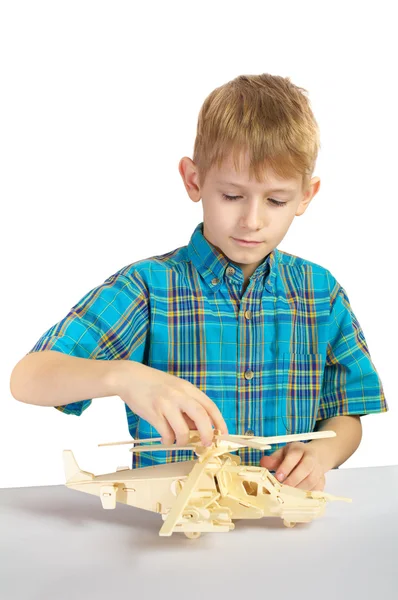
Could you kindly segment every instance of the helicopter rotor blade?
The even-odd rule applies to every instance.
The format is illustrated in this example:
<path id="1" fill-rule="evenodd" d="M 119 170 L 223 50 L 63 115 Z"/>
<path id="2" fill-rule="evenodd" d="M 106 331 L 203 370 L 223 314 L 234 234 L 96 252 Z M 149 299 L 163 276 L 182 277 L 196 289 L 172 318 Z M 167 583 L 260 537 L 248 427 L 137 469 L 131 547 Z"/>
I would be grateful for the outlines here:
<path id="1" fill-rule="evenodd" d="M 174 450 L 190 450 L 194 451 L 196 446 L 183 446 L 171 445 L 153 444 L 155 445 L 142 446 L 138 447 L 134 447 L 129 450 L 131 452 L 142 452 Z"/>
<path id="2" fill-rule="evenodd" d="M 292 434 L 277 436 L 270 436 L 266 437 L 256 436 L 249 436 L 219 435 L 217 439 L 222 439 L 235 438 L 237 443 L 239 436 L 244 444 L 251 440 L 255 443 L 260 444 L 274 444 L 286 442 L 300 441 L 324 438 L 336 437 L 336 433 L 333 431 L 319 431 L 317 432 L 313 432 L 297 434 Z"/>
<path id="3" fill-rule="evenodd" d="M 215 439 L 223 440 L 258 449 L 270 449 L 266 445 L 279 443 L 333 437 L 337 436 L 334 431 L 320 431 L 297 434 L 291 434 L 279 436 L 269 436 L 267 437 L 261 436 L 230 434 L 221 435 L 216 433 Z M 160 437 L 154 438 L 133 439 L 128 441 L 104 443 L 98 444 L 99 447 L 134 444 L 134 446 L 150 442 L 159 442 L 163 439 Z M 190 443 L 200 445 L 200 437 L 199 432 L 195 430 L 190 430 Z M 179 447 L 174 446 L 171 448 L 167 447 L 167 449 L 191 449 L 191 447 Z"/>
<path id="4" fill-rule="evenodd" d="M 128 444 L 137 444 L 146 443 L 152 441 L 161 441 L 162 438 L 148 438 L 146 439 L 133 439 L 129 441 L 116 442 L 104 443 L 98 444 L 99 447 L 108 446 L 112 446 Z"/>
<path id="5" fill-rule="evenodd" d="M 286 442 L 288 443 L 296 441 L 301 441 L 317 439 L 325 438 L 329 438 L 336 437 L 337 433 L 331 430 L 329 431 L 322 431 L 305 433 L 297 434 L 290 434 L 279 436 L 273 436 L 267 437 L 262 439 L 266 440 L 269 444 L 273 444 Z"/>
<path id="6" fill-rule="evenodd" d="M 246 440 L 244 443 L 244 447 L 247 447 L 259 450 L 267 450 L 272 448 L 272 446 L 261 442 L 257 442 L 257 440 Z"/>
<path id="7" fill-rule="evenodd" d="M 159 437 L 152 438 L 132 439 L 128 441 L 115 442 L 105 443 L 98 444 L 99 447 L 110 446 L 122 445 L 127 444 L 134 444 L 134 445 L 152 442 L 161 442 L 163 438 Z M 200 441 L 200 433 L 196 430 L 190 430 L 189 433 L 190 438 L 189 442 Z"/>
<path id="8" fill-rule="evenodd" d="M 261 440 L 267 438 L 260 438 L 252 436 L 223 435 L 221 436 L 217 436 L 217 439 L 222 439 L 220 440 L 230 442 L 233 444 L 238 445 L 242 448 L 246 447 L 250 447 L 254 449 L 263 450 L 270 449 L 271 446 Z M 235 448 L 238 450 L 239 448 Z"/>

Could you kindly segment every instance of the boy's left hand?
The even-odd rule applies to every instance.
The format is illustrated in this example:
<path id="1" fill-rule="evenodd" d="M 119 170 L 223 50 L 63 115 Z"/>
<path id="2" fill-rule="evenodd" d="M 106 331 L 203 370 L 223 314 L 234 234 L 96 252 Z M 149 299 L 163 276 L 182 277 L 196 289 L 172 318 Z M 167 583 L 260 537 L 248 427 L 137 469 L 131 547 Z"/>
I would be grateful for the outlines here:
<path id="1" fill-rule="evenodd" d="M 262 457 L 259 465 L 275 472 L 276 479 L 284 484 L 306 490 L 323 490 L 325 486 L 325 473 L 316 451 L 316 448 L 309 443 L 297 442 L 292 442 L 281 448 L 269 456 Z"/>

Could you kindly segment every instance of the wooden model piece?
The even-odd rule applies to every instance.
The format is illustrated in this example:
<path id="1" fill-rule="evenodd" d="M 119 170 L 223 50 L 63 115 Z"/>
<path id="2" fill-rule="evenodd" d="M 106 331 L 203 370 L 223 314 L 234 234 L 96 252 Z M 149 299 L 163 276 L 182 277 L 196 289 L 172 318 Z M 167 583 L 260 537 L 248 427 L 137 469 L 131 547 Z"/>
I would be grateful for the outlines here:
<path id="1" fill-rule="evenodd" d="M 280 483 L 266 468 L 241 465 L 240 457 L 230 453 L 242 448 L 247 447 L 263 450 L 270 449 L 272 444 L 336 436 L 335 432 L 329 431 L 270 437 L 231 435 L 222 435 L 215 429 L 213 443 L 208 447 L 202 447 L 198 431 L 191 431 L 188 444 L 183 446 L 155 444 L 140 446 L 144 442 L 158 442 L 161 438 L 153 438 L 149 440 L 137 440 L 99 445 L 134 444 L 131 452 L 186 449 L 194 451 L 198 459 L 163 464 L 141 468 L 118 467 L 116 472 L 95 476 L 79 468 L 71 450 L 65 450 L 63 454 L 67 487 L 99 496 L 104 509 L 114 509 L 119 502 L 161 514 L 164 522 L 158 535 L 169 536 L 174 532 L 184 532 L 188 538 L 197 538 L 203 532 L 227 532 L 234 529 L 233 519 L 253 519 L 269 516 L 282 518 L 285 526 L 292 527 L 297 523 L 310 522 L 324 513 L 326 501 L 339 500 L 351 503 L 351 499 L 338 497 L 319 491 L 306 491 Z"/>

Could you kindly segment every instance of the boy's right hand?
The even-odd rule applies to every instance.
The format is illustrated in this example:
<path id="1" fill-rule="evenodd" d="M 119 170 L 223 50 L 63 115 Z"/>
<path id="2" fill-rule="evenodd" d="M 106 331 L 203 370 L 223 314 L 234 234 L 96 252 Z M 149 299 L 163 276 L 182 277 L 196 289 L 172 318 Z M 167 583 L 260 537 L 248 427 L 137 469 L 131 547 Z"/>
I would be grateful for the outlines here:
<path id="1" fill-rule="evenodd" d="M 214 431 L 212 425 L 223 433 L 228 433 L 226 424 L 219 409 L 210 398 L 190 382 L 173 375 L 137 362 L 125 360 L 118 362 L 122 370 L 117 373 L 116 392 L 135 414 L 147 421 L 158 431 L 164 444 L 170 445 L 176 440 L 177 445 L 184 445 L 189 441 L 189 429 L 197 429 L 200 435 L 202 443 L 206 446 L 212 443 Z"/>

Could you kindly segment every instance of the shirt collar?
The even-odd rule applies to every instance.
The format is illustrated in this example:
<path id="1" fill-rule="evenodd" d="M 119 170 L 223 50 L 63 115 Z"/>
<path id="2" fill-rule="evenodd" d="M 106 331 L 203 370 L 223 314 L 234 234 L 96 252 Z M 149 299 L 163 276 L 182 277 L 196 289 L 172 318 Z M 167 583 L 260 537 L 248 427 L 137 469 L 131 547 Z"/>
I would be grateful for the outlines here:
<path id="1" fill-rule="evenodd" d="M 217 291 L 222 284 L 225 276 L 227 277 L 234 283 L 241 285 L 245 282 L 241 267 L 231 261 L 203 236 L 203 223 L 202 221 L 195 229 L 188 245 L 188 256 L 198 271 L 212 290 Z M 266 277 L 265 287 L 271 292 L 274 285 L 279 257 L 279 252 L 276 247 L 256 269 L 250 278 L 255 280 Z"/>

